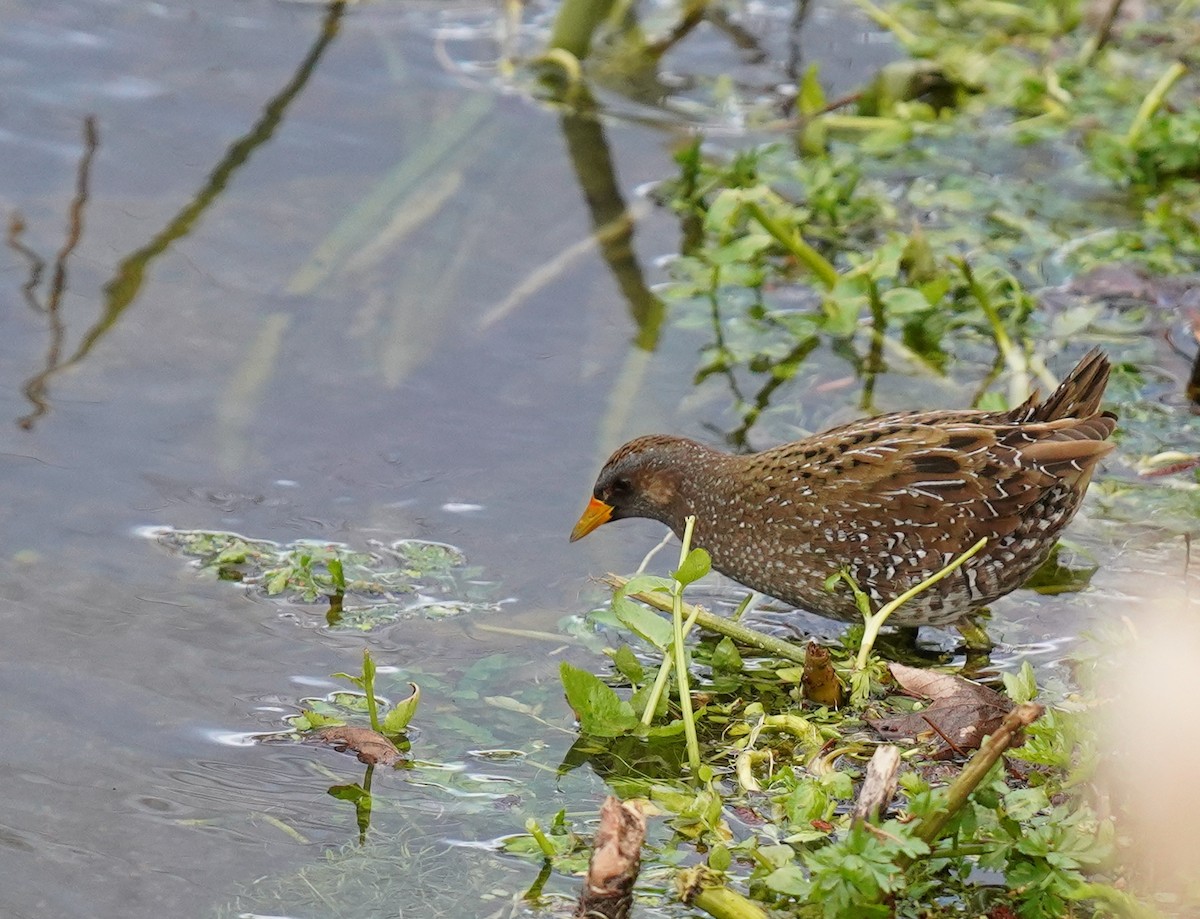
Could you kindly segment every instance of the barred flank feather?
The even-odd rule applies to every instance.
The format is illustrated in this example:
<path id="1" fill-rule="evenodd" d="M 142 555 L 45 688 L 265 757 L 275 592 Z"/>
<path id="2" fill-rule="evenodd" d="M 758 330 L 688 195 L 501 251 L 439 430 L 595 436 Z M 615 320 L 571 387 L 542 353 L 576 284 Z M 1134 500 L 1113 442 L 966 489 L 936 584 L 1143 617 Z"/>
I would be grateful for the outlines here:
<path id="1" fill-rule="evenodd" d="M 617 449 L 602 471 L 594 489 L 594 502 L 611 510 L 611 519 L 648 516 L 681 533 L 687 515 L 698 517 L 692 543 L 708 549 L 716 569 L 752 588 L 830 618 L 856 620 L 858 612 L 849 591 L 826 592 L 824 581 L 843 566 L 877 603 L 890 599 L 929 577 L 984 536 L 988 545 L 958 570 L 896 612 L 892 621 L 899 625 L 948 624 L 1020 586 L 1044 560 L 1078 509 L 1097 463 L 1110 451 L 1116 416 L 1099 408 L 1111 367 L 1101 352 L 1092 350 L 1045 401 L 1032 398 L 1012 411 L 991 413 L 963 410 L 895 413 L 856 421 L 803 440 L 747 456 L 732 456 L 686 439 L 657 435 L 636 439 Z"/>

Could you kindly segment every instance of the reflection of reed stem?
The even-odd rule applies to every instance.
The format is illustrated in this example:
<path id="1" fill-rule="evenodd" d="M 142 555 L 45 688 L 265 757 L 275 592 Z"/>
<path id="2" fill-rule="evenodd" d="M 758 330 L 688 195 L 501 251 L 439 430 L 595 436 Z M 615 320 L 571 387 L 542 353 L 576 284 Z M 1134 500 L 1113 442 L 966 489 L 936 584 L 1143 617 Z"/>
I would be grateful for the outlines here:
<path id="1" fill-rule="evenodd" d="M 615 225 L 595 229 L 592 234 L 567 245 L 564 249 L 547 261 L 537 266 L 522 278 L 501 301 L 488 309 L 478 321 L 477 328 L 483 330 L 506 318 L 531 297 L 564 275 L 606 238 L 629 234 L 636 221 L 650 212 L 651 208 L 646 202 L 639 201 L 628 208 Z"/>
<path id="2" fill-rule="evenodd" d="M 104 287 L 105 305 L 102 315 L 84 335 L 75 350 L 65 362 L 57 363 L 62 335 L 52 345 L 53 361 L 48 361 L 45 370 L 26 384 L 26 394 L 38 408 L 19 422 L 22 427 L 31 427 L 35 419 L 46 411 L 44 394 L 47 382 L 51 377 L 81 361 L 116 322 L 138 295 L 150 264 L 174 242 L 187 235 L 198 220 L 226 187 L 232 176 L 257 148 L 270 139 L 281 122 L 286 109 L 307 83 L 325 50 L 336 36 L 345 5 L 342 0 L 329 3 L 319 36 L 292 79 L 266 106 L 261 117 L 245 135 L 233 144 L 209 175 L 203 187 L 151 241 L 122 260 L 112 278 Z M 82 226 L 82 209 L 87 197 L 77 195 L 72 210 L 73 229 L 56 262 L 55 280 L 46 311 L 52 313 L 65 290 L 65 261 L 78 239 Z M 81 163 L 81 171 L 90 166 L 91 156 L 89 151 Z M 94 138 L 94 124 L 89 130 Z"/>
<path id="3" fill-rule="evenodd" d="M 627 302 L 637 327 L 636 346 L 652 352 L 656 347 L 665 310 L 662 302 L 647 286 L 632 246 L 634 226 L 619 189 L 609 147 L 600 122 L 593 112 L 580 114 L 573 112 L 562 117 L 562 127 L 569 155 L 592 218 L 593 232 L 605 260 Z"/>
<path id="4" fill-rule="evenodd" d="M 420 143 L 361 199 L 316 247 L 287 283 L 288 294 L 308 294 L 337 272 L 346 270 L 351 260 L 362 255 L 363 250 L 375 248 L 381 234 L 393 233 L 392 241 L 399 239 L 422 218 L 431 217 L 457 190 L 450 190 L 442 200 L 431 200 L 441 197 L 438 184 L 453 180 L 436 177 L 447 171 L 447 164 L 452 162 L 462 167 L 479 150 L 487 150 L 486 127 L 481 128 L 481 122 L 493 109 L 495 104 L 491 95 L 480 94 L 471 96 L 422 135 Z"/>
<path id="5" fill-rule="evenodd" d="M 682 14 L 679 20 L 669 32 L 662 38 L 647 45 L 645 51 L 648 57 L 656 60 L 660 58 L 675 45 L 693 31 L 697 25 L 705 19 L 709 4 L 708 0 L 689 0 L 683 6 Z"/>
<path id="6" fill-rule="evenodd" d="M 336 36 L 345 4 L 339 0 L 330 4 L 318 38 L 291 80 L 265 107 L 262 116 L 247 133 L 233 144 L 209 175 L 203 187 L 151 241 L 125 258 L 120 264 L 114 276 L 105 287 L 106 305 L 105 313 L 84 338 L 71 360 L 81 360 L 139 294 L 148 265 L 174 242 L 187 235 L 202 215 L 224 190 L 233 174 L 248 161 L 251 154 L 272 137 L 289 105 L 307 83 L 324 51 Z"/>
<path id="7" fill-rule="evenodd" d="M 569 156 L 591 216 L 594 239 L 627 304 L 637 330 L 633 348 L 629 350 L 622 370 L 611 393 L 601 432 L 604 443 L 619 440 L 616 433 L 626 422 L 647 369 L 650 354 L 656 349 L 665 312 L 665 305 L 647 286 L 633 248 L 634 220 L 620 192 L 610 151 L 600 122 L 595 115 L 585 83 L 576 88 L 582 105 L 562 117 L 562 128 Z"/>
<path id="8" fill-rule="evenodd" d="M 45 266 L 45 262 L 38 254 L 21 242 L 20 237 L 25 229 L 25 223 L 19 213 L 14 213 L 10 220 L 7 238 L 7 245 L 25 259 L 30 265 L 29 279 L 22 286 L 22 294 L 28 305 L 36 312 L 45 312 L 45 307 L 39 301 L 35 292 L 37 287 L 40 283 Z"/>
<path id="9" fill-rule="evenodd" d="M 860 409 L 869 414 L 876 414 L 874 396 L 877 377 L 883 370 L 883 349 L 887 325 L 886 313 L 877 284 L 874 280 L 868 278 L 869 298 L 872 321 L 869 351 L 863 366 L 863 386 Z"/>
<path id="10" fill-rule="evenodd" d="M 753 406 L 746 408 L 743 412 L 743 423 L 726 437 L 727 442 L 741 449 L 748 449 L 748 433 L 768 406 L 774 391 L 793 377 L 803 362 L 821 343 L 817 335 L 808 335 L 797 342 L 794 348 L 780 360 L 771 364 L 769 371 L 770 375 L 767 381 L 756 393 Z"/>
<path id="11" fill-rule="evenodd" d="M 30 278 L 23 288 L 26 300 L 31 306 L 47 315 L 50 327 L 50 339 L 43 370 L 29 379 L 22 389 L 34 409 L 17 420 L 18 426 L 26 430 L 32 429 L 37 419 L 48 411 L 49 406 L 45 396 L 48 380 L 59 364 L 66 330 L 59 312 L 67 281 L 67 263 L 82 237 L 85 208 L 90 196 L 90 170 L 99 141 L 94 115 L 84 118 L 84 148 L 77 170 L 75 194 L 69 207 L 67 236 L 55 259 L 49 294 L 44 305 L 37 302 L 35 291 L 45 266 L 44 261 L 17 239 L 24 226 L 17 216 L 10 224 L 9 245 L 31 263 Z"/>

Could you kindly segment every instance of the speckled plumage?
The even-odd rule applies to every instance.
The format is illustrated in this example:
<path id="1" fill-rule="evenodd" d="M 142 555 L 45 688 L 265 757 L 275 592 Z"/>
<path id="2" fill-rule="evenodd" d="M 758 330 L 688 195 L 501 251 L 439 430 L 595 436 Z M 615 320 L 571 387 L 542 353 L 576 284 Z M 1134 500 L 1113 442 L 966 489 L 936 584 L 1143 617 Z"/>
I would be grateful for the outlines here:
<path id="1" fill-rule="evenodd" d="M 899 609 L 890 621 L 898 625 L 947 625 L 1017 588 L 1042 563 L 1077 510 L 1097 462 L 1114 447 L 1108 441 L 1117 417 L 1098 408 L 1110 373 L 1107 358 L 1093 350 L 1046 401 L 1035 398 L 1008 412 L 957 410 L 894 413 L 852 422 L 806 439 L 749 455 L 730 455 L 687 439 L 658 435 L 637 438 L 616 450 L 599 475 L 590 508 L 603 508 L 601 518 L 581 519 L 572 538 L 580 537 L 610 518 L 645 517 L 661 521 L 681 535 L 687 515 L 697 516 L 692 543 L 709 550 L 715 569 L 751 588 L 829 618 L 853 621 L 860 616 L 845 584 L 829 593 L 824 580 L 844 566 L 876 603 L 893 598 L 933 574 L 985 535 L 988 545 L 958 570 Z"/>

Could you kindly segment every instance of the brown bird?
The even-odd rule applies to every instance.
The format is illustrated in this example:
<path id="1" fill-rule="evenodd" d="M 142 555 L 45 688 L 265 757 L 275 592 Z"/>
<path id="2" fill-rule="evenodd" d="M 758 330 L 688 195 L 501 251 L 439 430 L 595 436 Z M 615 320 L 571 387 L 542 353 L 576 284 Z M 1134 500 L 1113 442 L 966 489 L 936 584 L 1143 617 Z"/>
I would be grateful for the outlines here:
<path id="1" fill-rule="evenodd" d="M 889 622 L 900 626 L 949 625 L 1020 586 L 1045 559 L 1077 510 L 1098 461 L 1110 451 L 1116 415 L 1098 410 L 1111 368 L 1106 356 L 1095 350 L 1086 355 L 1050 397 L 1039 402 L 1037 394 L 1010 411 L 945 410 L 892 413 L 852 422 L 802 440 L 749 455 L 731 455 L 687 439 L 663 435 L 640 436 L 617 449 L 600 473 L 590 502 L 570 536 L 573 542 L 610 520 L 640 516 L 666 523 L 679 537 L 690 514 L 696 517 L 692 543 L 709 551 L 714 568 L 748 587 L 831 619 L 860 619 L 852 593 L 843 582 L 831 593 L 824 583 L 841 569 L 847 571 L 877 606 L 927 579 L 985 536 L 988 544 L 964 565 L 898 609 Z"/>

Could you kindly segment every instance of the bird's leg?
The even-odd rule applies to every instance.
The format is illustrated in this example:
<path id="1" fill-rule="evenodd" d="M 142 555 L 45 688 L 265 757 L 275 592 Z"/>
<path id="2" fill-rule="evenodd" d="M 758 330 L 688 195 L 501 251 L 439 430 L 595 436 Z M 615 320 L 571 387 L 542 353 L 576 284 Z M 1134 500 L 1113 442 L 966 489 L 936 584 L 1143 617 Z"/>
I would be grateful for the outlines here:
<path id="1" fill-rule="evenodd" d="M 966 652 L 970 655 L 989 652 L 995 645 L 989 637 L 986 630 L 975 618 L 971 617 L 959 621 L 956 626 L 963 639 Z"/>
<path id="2" fill-rule="evenodd" d="M 919 626 L 895 626 L 895 645 L 901 649 L 914 651 L 918 649 Z"/>

